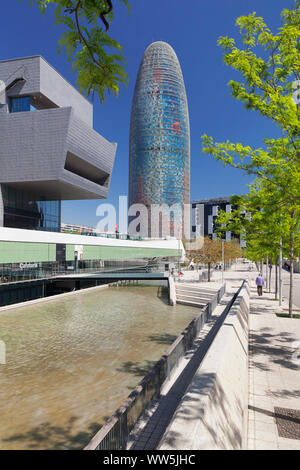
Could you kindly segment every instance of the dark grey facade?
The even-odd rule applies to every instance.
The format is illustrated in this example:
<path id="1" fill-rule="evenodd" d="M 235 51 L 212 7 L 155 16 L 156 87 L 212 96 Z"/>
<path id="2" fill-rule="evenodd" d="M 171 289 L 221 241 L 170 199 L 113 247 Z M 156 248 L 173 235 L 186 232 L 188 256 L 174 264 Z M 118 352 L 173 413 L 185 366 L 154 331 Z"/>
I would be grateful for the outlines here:
<path id="1" fill-rule="evenodd" d="M 237 207 L 232 205 L 230 202 L 231 197 L 218 197 L 220 198 L 215 198 L 198 200 L 192 201 L 192 232 L 207 236 L 213 239 L 217 239 L 216 226 L 216 219 L 220 210 L 229 213 Z M 226 241 L 230 241 L 234 238 L 240 239 L 240 237 L 236 235 L 229 231 L 227 231 L 225 237 Z M 241 240 L 241 245 L 243 245 L 243 241 Z"/>
<path id="2" fill-rule="evenodd" d="M 0 97 L 0 226 L 53 230 L 60 225 L 60 201 L 69 199 L 73 200 L 86 199 L 107 198 L 117 145 L 108 141 L 93 129 L 93 106 L 51 66 L 41 56 L 36 56 L 0 62 L 0 79 L 5 85 L 5 91 Z"/>

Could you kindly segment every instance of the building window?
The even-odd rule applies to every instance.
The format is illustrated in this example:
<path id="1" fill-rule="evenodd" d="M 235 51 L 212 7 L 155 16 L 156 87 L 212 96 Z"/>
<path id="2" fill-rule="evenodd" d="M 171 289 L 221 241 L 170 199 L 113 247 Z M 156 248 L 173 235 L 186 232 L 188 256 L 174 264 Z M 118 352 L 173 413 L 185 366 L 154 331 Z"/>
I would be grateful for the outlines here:
<path id="1" fill-rule="evenodd" d="M 17 190 L 8 186 L 3 185 L 4 215 L 4 226 L 12 228 L 28 229 L 33 230 L 51 231 L 55 232 L 60 231 L 60 201 L 45 201 L 38 195 L 23 191 Z"/>
<path id="2" fill-rule="evenodd" d="M 30 111 L 31 109 L 31 100 L 30 96 L 26 96 L 22 97 L 10 98 L 9 105 L 9 109 L 11 113 L 19 112 L 23 112 Z"/>

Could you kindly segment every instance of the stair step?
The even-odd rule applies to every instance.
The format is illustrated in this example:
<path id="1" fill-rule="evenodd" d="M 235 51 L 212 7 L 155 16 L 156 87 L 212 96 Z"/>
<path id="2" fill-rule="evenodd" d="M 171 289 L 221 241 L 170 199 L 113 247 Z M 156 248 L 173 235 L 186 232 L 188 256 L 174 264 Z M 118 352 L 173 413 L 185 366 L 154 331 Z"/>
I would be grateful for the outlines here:
<path id="1" fill-rule="evenodd" d="M 180 296 L 176 297 L 176 302 L 180 300 L 184 300 L 188 301 L 195 302 L 202 305 L 207 305 L 208 303 L 205 299 L 201 299 L 201 298 L 198 299 L 194 297 L 190 296 L 190 297 L 185 295 L 184 296 Z"/>
<path id="2" fill-rule="evenodd" d="M 200 289 L 195 289 L 183 288 L 175 287 L 176 291 L 185 291 L 199 293 L 204 294 L 202 295 L 213 297 L 215 294 L 216 296 L 217 291 L 215 292 L 207 292 Z"/>
<path id="3" fill-rule="evenodd" d="M 183 290 L 200 291 L 208 295 L 215 295 L 216 292 L 217 294 L 217 290 L 212 290 L 204 289 L 200 287 L 186 286 L 175 284 L 175 288 L 178 289 Z"/>
<path id="4" fill-rule="evenodd" d="M 185 300 L 183 300 L 177 299 L 176 303 L 185 305 L 192 306 L 196 307 L 201 308 L 205 306 L 205 304 L 203 304 L 196 302 Z"/>
<path id="5" fill-rule="evenodd" d="M 176 295 L 185 295 L 199 297 L 203 298 L 208 300 L 208 301 L 214 298 L 215 296 L 216 295 L 210 296 L 206 295 L 201 292 L 196 292 L 184 290 L 176 290 Z"/>
<path id="6" fill-rule="evenodd" d="M 176 292 L 176 297 L 181 297 L 179 296 L 188 297 L 195 297 L 195 299 L 202 299 L 206 301 L 206 302 L 210 302 L 213 298 L 214 297 L 207 297 L 206 295 L 196 294 L 193 292 Z"/>
<path id="7" fill-rule="evenodd" d="M 210 286 L 206 285 L 209 283 L 195 282 L 191 282 L 193 283 L 181 281 L 174 280 L 176 285 L 189 286 L 202 288 L 206 290 L 215 290 L 216 288 L 216 286 L 214 285 Z"/>

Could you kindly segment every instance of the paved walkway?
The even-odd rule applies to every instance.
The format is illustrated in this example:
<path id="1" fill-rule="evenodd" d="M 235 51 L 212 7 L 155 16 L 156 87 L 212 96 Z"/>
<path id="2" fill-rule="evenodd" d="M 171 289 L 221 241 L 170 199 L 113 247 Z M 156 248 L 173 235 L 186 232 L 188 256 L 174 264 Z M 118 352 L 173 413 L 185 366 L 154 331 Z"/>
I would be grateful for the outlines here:
<path id="1" fill-rule="evenodd" d="M 203 327 L 194 343 L 193 347 L 187 352 L 184 358 L 180 361 L 179 366 L 171 377 L 169 381 L 165 383 L 161 393 L 160 399 L 155 401 L 144 417 L 139 420 L 132 433 L 129 440 L 128 449 L 135 450 L 152 450 L 156 449 L 166 430 L 171 421 L 176 409 L 193 378 L 210 344 L 214 337 L 219 322 L 223 320 L 222 315 L 225 307 L 232 297 L 232 291 L 225 294 L 220 303 L 214 311 L 209 321 Z M 212 283 L 214 287 L 219 286 L 219 283 Z"/>
<path id="2" fill-rule="evenodd" d="M 255 286 L 251 291 L 249 362 L 249 410 L 248 433 L 248 449 L 300 449 L 300 359 L 294 362 L 292 356 L 298 340 L 300 348 L 300 319 L 293 319 L 277 317 L 275 312 L 281 312 L 288 307 L 286 300 L 280 309 L 277 301 L 271 300 L 275 296 L 265 292 L 262 297 L 257 297 Z M 282 426 L 280 434 L 275 420 L 275 408 L 281 408 L 299 410 L 299 416 L 284 416 L 284 410 L 277 410 Z"/>
<path id="3" fill-rule="evenodd" d="M 288 313 L 288 300 L 284 296 L 282 306 L 279 308 L 279 302 L 274 300 L 274 283 L 272 293 L 264 292 L 262 297 L 258 297 L 255 282 L 257 271 L 242 272 L 242 267 L 238 264 L 225 274 L 225 281 L 234 283 L 236 279 L 246 278 L 250 283 L 251 295 L 250 299 L 249 336 L 249 404 L 248 427 L 248 449 L 267 450 L 279 449 L 286 450 L 300 449 L 300 359 L 294 362 L 293 356 L 298 341 L 300 349 L 300 319 L 294 319 L 278 317 L 276 313 Z M 298 414 L 286 416 L 283 409 L 297 410 Z M 275 408 L 280 422 L 280 434 L 276 423 Z M 221 275 L 215 272 L 215 277 Z M 298 314 L 299 307 L 295 306 Z"/>
<path id="4" fill-rule="evenodd" d="M 222 303 L 229 300 L 231 293 L 236 291 L 244 278 L 250 282 L 251 292 L 249 364 L 249 404 L 248 449 L 300 449 L 300 358 L 294 362 L 292 355 L 296 349 L 295 341 L 300 343 L 300 319 L 293 319 L 277 317 L 275 312 L 286 312 L 287 302 L 285 298 L 281 309 L 277 302 L 273 300 L 274 294 L 265 292 L 261 298 L 257 296 L 255 284 L 256 271 L 248 271 L 248 265 L 238 265 L 223 274 L 227 285 L 227 293 Z M 223 305 L 218 306 L 210 323 L 203 328 L 193 348 L 182 362 L 172 379 L 164 388 L 161 399 L 153 404 L 146 418 L 139 422 L 128 448 L 154 450 L 157 446 L 170 422 L 175 411 L 201 362 L 204 342 L 213 334 L 213 327 L 224 309 Z M 214 287 L 220 286 L 221 272 L 214 272 Z M 295 413 L 285 417 L 285 409 L 299 410 L 299 415 Z M 275 407 L 277 416 L 281 426 L 279 431 L 276 423 Z"/>

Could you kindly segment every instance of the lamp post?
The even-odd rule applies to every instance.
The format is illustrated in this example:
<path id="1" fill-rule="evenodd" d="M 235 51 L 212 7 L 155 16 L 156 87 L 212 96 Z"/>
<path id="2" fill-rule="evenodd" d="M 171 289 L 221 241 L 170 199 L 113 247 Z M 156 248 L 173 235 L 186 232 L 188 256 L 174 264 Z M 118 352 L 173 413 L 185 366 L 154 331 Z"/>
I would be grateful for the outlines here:
<path id="1" fill-rule="evenodd" d="M 222 285 L 224 282 L 224 265 L 225 261 L 224 256 L 224 239 L 222 239 Z"/>
<path id="2" fill-rule="evenodd" d="M 280 236 L 279 243 L 279 304 L 281 307 L 282 303 L 282 239 Z"/>
<path id="3" fill-rule="evenodd" d="M 180 236 L 178 239 L 178 275 L 180 278 L 180 247 L 181 249 L 180 244 Z"/>

